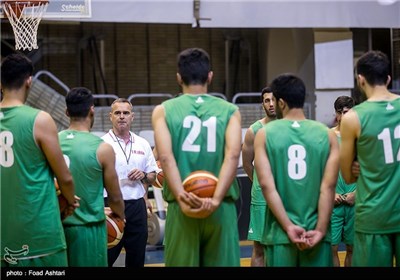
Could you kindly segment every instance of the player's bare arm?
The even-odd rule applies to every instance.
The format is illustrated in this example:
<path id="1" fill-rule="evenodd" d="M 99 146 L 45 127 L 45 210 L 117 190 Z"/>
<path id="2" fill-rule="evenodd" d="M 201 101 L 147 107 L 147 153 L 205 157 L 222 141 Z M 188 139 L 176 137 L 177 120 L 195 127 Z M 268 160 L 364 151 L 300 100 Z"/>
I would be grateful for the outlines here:
<path id="1" fill-rule="evenodd" d="M 254 168 L 253 164 L 254 156 L 254 140 L 255 136 L 251 128 L 248 128 L 245 135 L 244 142 L 242 148 L 242 160 L 243 168 L 246 173 L 251 181 L 253 181 L 253 172 Z"/>
<path id="2" fill-rule="evenodd" d="M 100 145 L 97 151 L 97 157 L 103 169 L 103 178 L 104 186 L 107 192 L 108 200 L 109 207 L 111 208 L 112 212 L 116 214 L 120 219 L 124 220 L 125 216 L 124 211 L 125 207 L 122 195 L 120 191 L 118 176 L 115 169 L 115 153 L 112 146 L 104 141 Z"/>
<path id="3" fill-rule="evenodd" d="M 241 115 L 238 109 L 231 117 L 225 132 L 225 154 L 218 178 L 218 183 L 212 199 L 212 202 L 214 206 L 218 207 L 224 198 L 226 193 L 230 187 L 233 181 L 236 178 L 237 168 L 241 150 Z"/>
<path id="4" fill-rule="evenodd" d="M 330 147 L 330 152 L 325 166 L 324 173 L 321 183 L 319 200 L 318 203 L 318 217 L 317 224 L 315 230 L 308 232 L 306 236 L 308 240 L 308 244 L 312 247 L 319 243 L 325 235 L 330 222 L 332 211 L 334 204 L 335 192 L 336 184 L 338 176 L 339 168 L 339 146 L 335 132 L 332 130 L 328 131 Z"/>
<path id="5" fill-rule="evenodd" d="M 277 191 L 268 156 L 265 145 L 267 136 L 265 133 L 264 129 L 260 129 L 255 136 L 254 147 L 254 152 L 255 156 L 254 163 L 257 175 L 264 197 L 266 200 L 268 205 L 280 224 L 287 233 L 289 238 L 293 243 L 300 244 L 304 243 L 304 239 L 302 237 L 306 230 L 292 223 L 287 214 L 279 194 Z"/>
<path id="6" fill-rule="evenodd" d="M 356 142 L 359 135 L 360 129 L 360 125 L 356 112 L 351 110 L 342 117 L 340 131 L 341 135 L 340 156 L 340 169 L 343 177 L 346 183 L 348 184 L 356 182 L 357 178 L 353 172 L 352 168 L 356 155 Z"/>
<path id="7" fill-rule="evenodd" d="M 53 119 L 47 112 L 41 111 L 36 118 L 34 128 L 34 136 L 37 143 L 43 152 L 47 160 L 57 179 L 61 191 L 63 195 L 67 200 L 70 206 L 79 207 L 79 202 L 76 206 L 77 201 L 75 197 L 75 189 L 73 179 L 71 174 L 64 159 L 59 142 L 57 129 Z"/>

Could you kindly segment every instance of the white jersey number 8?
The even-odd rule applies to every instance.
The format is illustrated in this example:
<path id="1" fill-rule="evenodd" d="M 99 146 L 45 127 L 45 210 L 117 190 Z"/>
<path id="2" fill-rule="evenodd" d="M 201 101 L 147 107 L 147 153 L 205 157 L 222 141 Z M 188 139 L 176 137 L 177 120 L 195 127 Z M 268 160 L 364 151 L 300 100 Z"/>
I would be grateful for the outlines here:
<path id="1" fill-rule="evenodd" d="M 9 131 L 4 131 L 0 133 L 0 166 L 5 167 L 10 167 L 13 165 L 14 161 L 14 155 L 12 147 L 13 143 L 13 134 Z"/>
<path id="2" fill-rule="evenodd" d="M 288 155 L 289 159 L 288 164 L 288 174 L 290 178 L 294 180 L 298 180 L 302 179 L 306 176 L 307 172 L 307 165 L 304 159 L 305 159 L 306 155 L 306 151 L 304 147 L 300 145 L 291 145 L 288 150 Z"/>

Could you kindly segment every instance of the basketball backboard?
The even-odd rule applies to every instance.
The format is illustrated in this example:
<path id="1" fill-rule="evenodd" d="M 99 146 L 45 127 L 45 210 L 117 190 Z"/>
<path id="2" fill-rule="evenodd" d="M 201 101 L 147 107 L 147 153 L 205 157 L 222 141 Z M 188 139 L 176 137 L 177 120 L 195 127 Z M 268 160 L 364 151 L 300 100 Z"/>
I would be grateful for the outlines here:
<path id="1" fill-rule="evenodd" d="M 42 19 L 57 19 L 80 18 L 91 18 L 91 0 L 50 0 L 46 11 L 44 14 Z M 1 7 L 0 8 L 0 18 L 4 18 L 6 17 Z"/>

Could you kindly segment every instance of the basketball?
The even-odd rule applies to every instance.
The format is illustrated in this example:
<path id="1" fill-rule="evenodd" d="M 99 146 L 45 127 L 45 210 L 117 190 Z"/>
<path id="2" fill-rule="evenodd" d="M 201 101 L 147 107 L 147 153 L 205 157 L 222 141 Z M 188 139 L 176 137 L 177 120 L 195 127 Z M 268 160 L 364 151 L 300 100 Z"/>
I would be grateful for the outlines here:
<path id="1" fill-rule="evenodd" d="M 67 208 L 68 208 L 68 204 L 67 200 L 62 194 L 58 184 L 57 179 L 54 179 L 54 182 L 57 196 L 59 205 L 60 215 L 60 216 L 62 220 L 66 218 L 65 217 L 64 213 Z"/>
<path id="2" fill-rule="evenodd" d="M 109 249 L 117 245 L 120 241 L 122 239 L 125 225 L 125 222 L 118 217 L 110 211 L 108 207 L 106 207 L 105 210 L 106 215 L 107 233 L 107 240 L 108 244 L 107 244 Z"/>
<path id="3" fill-rule="evenodd" d="M 184 189 L 188 192 L 192 192 L 200 197 L 212 197 L 214 193 L 215 189 L 217 185 L 218 179 L 215 175 L 208 171 L 204 170 L 198 170 L 200 171 L 195 171 L 191 173 L 184 179 L 183 184 Z"/>
<path id="4" fill-rule="evenodd" d="M 159 170 L 156 172 L 157 176 L 156 174 L 156 179 L 154 183 L 153 184 L 154 187 L 162 188 L 163 186 L 164 176 L 162 168 L 161 170 L 161 165 L 159 161 L 156 162 L 158 167 L 159 167 Z"/>

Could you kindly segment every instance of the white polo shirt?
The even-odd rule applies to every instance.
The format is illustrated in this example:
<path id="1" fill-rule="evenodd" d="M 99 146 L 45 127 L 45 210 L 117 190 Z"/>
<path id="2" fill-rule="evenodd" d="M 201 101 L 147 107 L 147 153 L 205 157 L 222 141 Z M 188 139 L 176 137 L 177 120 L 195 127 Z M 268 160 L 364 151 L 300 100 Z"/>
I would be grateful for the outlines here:
<path id="1" fill-rule="evenodd" d="M 113 133 L 112 128 L 105 135 L 100 137 L 106 142 L 112 145 L 115 152 L 116 158 L 115 166 L 118 176 L 121 190 L 124 200 L 138 199 L 143 197 L 146 191 L 141 181 L 137 180 L 133 181 L 127 178 L 128 173 L 133 169 L 136 168 L 147 173 L 156 171 L 158 168 L 150 144 L 143 138 L 130 131 L 130 140 L 126 145 L 124 140 L 119 138 Z M 104 189 L 104 197 L 107 197 L 107 193 Z"/>

